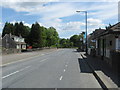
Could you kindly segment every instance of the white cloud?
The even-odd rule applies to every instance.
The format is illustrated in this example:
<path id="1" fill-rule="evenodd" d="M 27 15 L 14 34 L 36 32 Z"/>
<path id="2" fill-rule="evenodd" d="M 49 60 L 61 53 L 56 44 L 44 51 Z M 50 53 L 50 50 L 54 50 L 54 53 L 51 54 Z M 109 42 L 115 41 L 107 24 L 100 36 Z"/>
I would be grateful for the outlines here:
<path id="1" fill-rule="evenodd" d="M 18 12 L 32 12 L 37 11 L 43 9 L 43 5 L 47 3 L 43 2 L 38 2 L 40 3 L 36 2 L 2 2 L 2 6 L 6 8 L 10 8 L 13 9 Z"/>
<path id="2" fill-rule="evenodd" d="M 116 15 L 118 11 L 118 3 L 113 2 L 112 4 L 111 2 L 107 3 L 107 2 L 102 4 L 100 3 L 101 4 L 97 3 L 96 5 L 96 3 L 92 5 L 88 6 L 90 5 L 85 5 L 83 4 L 77 5 L 70 3 L 59 3 L 52 5 L 46 5 L 49 3 L 45 2 L 19 2 L 15 1 L 17 2 L 3 2 L 2 6 L 7 8 L 11 8 L 18 12 L 28 12 L 27 16 L 28 15 L 35 14 L 39 15 L 43 15 L 43 18 L 48 19 L 66 17 L 72 15 L 74 15 L 76 10 L 85 10 L 89 11 L 94 10 L 94 12 L 90 12 L 87 14 L 104 20 L 107 19 L 108 19 Z M 29 0 L 31 1 L 33 0 Z"/>
<path id="3" fill-rule="evenodd" d="M 104 30 L 105 26 L 108 26 L 103 22 L 101 21 L 103 20 L 92 18 L 88 18 L 88 34 L 93 32 L 95 29 L 102 28 L 103 28 Z"/>
<path id="4" fill-rule="evenodd" d="M 80 30 L 81 26 L 84 26 L 85 24 L 86 23 L 78 22 L 69 22 L 63 25 L 65 26 L 62 26 L 64 31 L 65 30 L 70 31 L 73 30 L 71 31 Z"/>
<path id="5" fill-rule="evenodd" d="M 108 2 L 102 3 L 94 3 L 90 5 L 86 4 L 86 5 L 82 3 L 78 4 L 79 3 L 60 3 L 50 4 L 47 2 L 40 2 L 37 0 L 33 2 L 33 0 L 27 0 L 24 2 L 25 0 L 21 0 L 21 2 L 17 2 L 19 1 L 17 0 L 13 2 L 13 0 L 10 0 L 8 4 L 7 0 L 4 0 L 3 4 L 2 5 L 3 7 L 10 8 L 18 12 L 27 12 L 26 16 L 27 15 L 39 15 L 42 17 L 37 21 L 41 24 L 40 25 L 48 27 L 52 26 L 56 28 L 60 34 L 64 32 L 74 32 L 81 28 L 81 27 L 85 25 L 85 23 L 81 21 L 82 22 L 76 22 L 78 21 L 64 23 L 64 22 L 65 21 L 60 18 L 71 16 L 76 14 L 75 10 L 84 10 L 88 11 L 88 20 L 89 32 L 93 31 L 93 29 L 105 26 L 104 21 L 113 18 L 118 18 L 115 16 L 119 15 L 117 13 L 117 3 L 115 2 L 110 3 L 112 2 L 106 3 Z M 27 26 L 32 26 L 29 24 L 24 22 Z M 101 1 L 105 1 L 107 0 L 103 0 Z M 88 1 L 90 0 L 86 0 Z M 108 0 L 110 1 L 112 0 Z"/>
<path id="6" fill-rule="evenodd" d="M 94 4 L 86 10 L 92 11 L 90 10 L 94 11 L 89 13 L 88 14 L 88 15 L 93 16 L 102 20 L 107 20 L 108 19 L 115 18 L 116 17 L 117 19 L 118 11 L 118 3 L 116 2 L 111 2 L 107 3 L 103 3 L 99 5 L 99 3 L 95 5 Z"/>
<path id="7" fill-rule="evenodd" d="M 2 0 L 2 2 L 58 2 L 60 0 L 3 0 L 5 1 Z"/>
<path id="8" fill-rule="evenodd" d="M 0 21 L 0 33 L 2 33 L 3 25 L 2 21 L 1 23 Z"/>
<path id="9" fill-rule="evenodd" d="M 31 27 L 33 25 L 28 23 L 27 23 L 24 21 L 22 21 L 22 23 L 26 26 Z M 15 24 L 16 22 L 20 23 L 21 21 L 18 21 L 14 20 L 9 23 L 11 23 Z"/>
<path id="10" fill-rule="evenodd" d="M 27 26 L 31 28 L 32 24 L 24 23 L 25 26 Z"/>
<path id="11" fill-rule="evenodd" d="M 113 0 L 115 1 L 111 0 L 5 0 L 2 2 L 8 2 L 6 1 L 13 2 L 118 2 L 120 0 Z"/>
<path id="12" fill-rule="evenodd" d="M 88 18 L 88 21 L 87 19 L 88 23 L 89 26 L 94 26 L 101 27 L 105 25 L 100 19 Z"/>

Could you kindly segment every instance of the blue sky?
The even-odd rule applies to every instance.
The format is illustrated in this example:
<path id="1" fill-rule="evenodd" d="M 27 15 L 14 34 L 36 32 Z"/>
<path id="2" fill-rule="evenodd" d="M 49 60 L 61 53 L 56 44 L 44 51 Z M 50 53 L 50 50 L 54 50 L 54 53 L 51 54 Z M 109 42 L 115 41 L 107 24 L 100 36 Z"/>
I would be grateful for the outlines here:
<path id="1" fill-rule="evenodd" d="M 100 28 L 105 28 L 106 25 L 107 27 L 109 23 L 112 24 L 114 24 L 118 22 L 118 2 L 21 2 L 15 1 L 10 2 L 11 1 L 9 0 L 9 2 L 5 1 L 7 2 L 2 2 L 2 6 L 1 4 L 0 7 L 2 10 L 2 17 L 0 17 L 0 24 L 1 24 L 0 28 L 0 32 L 2 32 L 2 29 L 6 21 L 9 22 L 13 23 L 23 21 L 24 24 L 30 27 L 32 26 L 30 25 L 36 22 L 36 21 L 40 23 L 39 24 L 42 26 L 48 27 L 47 28 L 51 26 L 55 27 L 58 32 L 60 37 L 63 38 L 68 38 L 72 35 L 82 33 L 80 32 L 85 31 L 85 16 L 83 12 L 79 13 L 76 12 L 76 10 L 87 11 L 88 13 L 88 20 L 87 18 L 88 24 L 88 33 L 90 33 L 96 29 L 102 27 Z"/>

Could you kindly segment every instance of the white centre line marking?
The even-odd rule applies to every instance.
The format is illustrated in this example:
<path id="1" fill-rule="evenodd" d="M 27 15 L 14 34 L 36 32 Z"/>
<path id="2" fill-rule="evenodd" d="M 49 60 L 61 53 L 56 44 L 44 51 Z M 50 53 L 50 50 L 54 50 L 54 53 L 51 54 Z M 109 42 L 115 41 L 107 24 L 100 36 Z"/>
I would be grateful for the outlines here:
<path id="1" fill-rule="evenodd" d="M 47 61 L 46 60 L 48 59 L 44 59 L 40 61 L 39 62 Z"/>
<path id="2" fill-rule="evenodd" d="M 64 68 L 64 73 L 66 71 Z"/>
<path id="3" fill-rule="evenodd" d="M 61 75 L 60 80 L 62 80 L 63 76 L 62 77 Z"/>
<path id="4" fill-rule="evenodd" d="M 66 67 L 68 66 L 66 65 L 65 65 Z"/>
<path id="5" fill-rule="evenodd" d="M 2 79 L 6 78 L 10 76 L 19 72 L 21 71 L 16 71 L 12 73 L 2 77 Z"/>
<path id="6" fill-rule="evenodd" d="M 42 54 L 40 55 L 44 55 L 46 54 Z"/>
<path id="7" fill-rule="evenodd" d="M 26 67 L 14 72 L 2 77 L 2 79 L 6 78 L 17 73 L 22 71 L 32 66 L 28 66 Z"/>

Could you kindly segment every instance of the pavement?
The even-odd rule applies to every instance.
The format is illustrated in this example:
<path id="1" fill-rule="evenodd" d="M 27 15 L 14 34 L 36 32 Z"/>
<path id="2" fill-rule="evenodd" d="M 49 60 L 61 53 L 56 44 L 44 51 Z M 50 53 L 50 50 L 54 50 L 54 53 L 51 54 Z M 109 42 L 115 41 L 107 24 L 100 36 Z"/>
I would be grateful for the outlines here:
<path id="1" fill-rule="evenodd" d="M 34 57 L 22 60 L 19 62 L 11 63 L 6 65 L 2 67 L 2 88 L 101 88 L 101 86 L 96 79 L 93 74 L 92 71 L 80 54 L 78 51 L 77 53 L 75 49 L 58 49 L 53 52 L 45 53 L 45 52 L 41 55 Z"/>
<path id="2" fill-rule="evenodd" d="M 90 56 L 88 54 L 86 57 L 85 52 L 80 52 L 81 55 L 85 60 L 92 70 L 93 73 L 96 78 L 103 88 L 107 88 L 110 89 L 111 88 L 118 89 L 119 82 L 117 81 L 119 81 L 118 74 L 115 72 L 114 71 L 107 63 L 99 58 Z"/>

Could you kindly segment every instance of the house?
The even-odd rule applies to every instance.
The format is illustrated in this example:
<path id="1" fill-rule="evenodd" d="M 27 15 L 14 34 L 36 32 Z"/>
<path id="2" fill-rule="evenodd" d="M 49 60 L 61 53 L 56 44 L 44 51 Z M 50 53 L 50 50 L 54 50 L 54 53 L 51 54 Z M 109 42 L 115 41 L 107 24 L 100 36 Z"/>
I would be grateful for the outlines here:
<path id="1" fill-rule="evenodd" d="M 4 47 L 6 49 L 11 49 L 12 51 L 12 49 L 16 50 L 20 52 L 23 50 L 26 50 L 26 44 L 24 40 L 24 37 L 23 39 L 20 35 L 20 37 L 13 35 L 11 35 L 11 32 L 10 34 L 6 34 L 2 39 L 2 47 Z"/>
<path id="2" fill-rule="evenodd" d="M 0 32 L 0 56 L 2 52 L 2 36 Z"/>
<path id="3" fill-rule="evenodd" d="M 2 46 L 2 36 L 0 32 L 0 49 Z"/>
<path id="4" fill-rule="evenodd" d="M 107 28 L 106 30 L 102 29 L 96 29 L 93 33 L 93 38 L 92 39 L 96 41 L 96 55 L 100 57 L 104 60 L 111 65 L 112 64 L 111 57 L 111 51 L 116 50 L 114 51 L 119 51 L 120 49 L 120 22 L 118 22 L 118 23 Z"/>
<path id="5" fill-rule="evenodd" d="M 87 41 L 88 39 L 88 53 L 90 56 L 91 52 L 92 54 L 91 49 L 96 49 L 96 51 L 98 47 L 97 46 L 97 37 L 100 36 L 101 33 L 105 31 L 105 29 L 104 29 L 98 28 L 100 29 L 95 29 L 97 30 L 93 31 L 93 33 L 89 34 Z M 98 49 L 98 51 L 99 51 L 99 50 Z"/>

